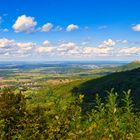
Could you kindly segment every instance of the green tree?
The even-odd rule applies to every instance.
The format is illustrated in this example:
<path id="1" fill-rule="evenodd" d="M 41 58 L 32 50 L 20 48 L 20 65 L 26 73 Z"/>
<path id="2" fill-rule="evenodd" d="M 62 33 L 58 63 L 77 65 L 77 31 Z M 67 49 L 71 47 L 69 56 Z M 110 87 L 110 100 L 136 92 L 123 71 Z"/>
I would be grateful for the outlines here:
<path id="1" fill-rule="evenodd" d="M 16 137 L 20 136 L 20 130 L 22 130 L 24 125 L 24 119 L 26 114 L 25 111 L 25 106 L 26 104 L 24 96 L 20 93 L 16 94 L 14 94 L 14 92 L 9 89 L 5 89 L 1 92 L 0 97 L 0 134 L 2 139 L 10 140 L 13 138 L 11 137 L 18 136 Z"/>

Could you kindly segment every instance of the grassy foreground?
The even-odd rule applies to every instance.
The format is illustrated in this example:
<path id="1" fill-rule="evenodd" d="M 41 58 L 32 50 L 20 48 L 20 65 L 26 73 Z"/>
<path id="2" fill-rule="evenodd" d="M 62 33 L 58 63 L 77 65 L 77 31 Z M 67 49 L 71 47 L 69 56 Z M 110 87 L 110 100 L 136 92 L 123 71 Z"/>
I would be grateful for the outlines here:
<path id="1" fill-rule="evenodd" d="M 130 91 L 123 93 L 124 96 L 122 100 L 123 103 L 121 107 L 118 106 L 118 95 L 112 90 L 108 93 L 108 97 L 106 99 L 106 103 L 102 103 L 98 95 L 96 97 L 96 105 L 94 109 L 89 113 L 83 112 L 81 105 L 84 99 L 84 95 L 79 95 L 75 97 L 68 98 L 66 103 L 63 97 L 57 98 L 54 93 L 46 93 L 45 96 L 48 98 L 41 97 L 44 99 L 44 103 L 37 102 L 36 104 L 32 102 L 25 98 L 25 96 L 20 93 L 15 93 L 8 89 L 4 89 L 6 90 L 1 91 L 0 102 L 0 139 L 5 140 L 66 140 L 135 140 L 140 139 L 140 121 L 139 112 L 134 112 L 133 108 L 133 104 L 131 99 L 131 95 Z M 40 97 L 44 94 L 40 93 Z"/>

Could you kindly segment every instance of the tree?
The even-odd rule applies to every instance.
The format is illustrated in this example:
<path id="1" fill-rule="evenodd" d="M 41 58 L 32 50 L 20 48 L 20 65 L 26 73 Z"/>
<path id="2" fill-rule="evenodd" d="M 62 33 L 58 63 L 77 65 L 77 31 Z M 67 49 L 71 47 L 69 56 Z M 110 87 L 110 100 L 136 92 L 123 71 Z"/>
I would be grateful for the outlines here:
<path id="1" fill-rule="evenodd" d="M 15 94 L 12 90 L 8 89 L 4 89 L 0 94 L 0 126 L 0 132 L 1 138 L 9 140 L 11 140 L 14 135 L 18 136 L 18 135 L 22 129 L 24 121 L 25 113 L 25 105 L 26 105 L 24 96 L 21 93 Z"/>

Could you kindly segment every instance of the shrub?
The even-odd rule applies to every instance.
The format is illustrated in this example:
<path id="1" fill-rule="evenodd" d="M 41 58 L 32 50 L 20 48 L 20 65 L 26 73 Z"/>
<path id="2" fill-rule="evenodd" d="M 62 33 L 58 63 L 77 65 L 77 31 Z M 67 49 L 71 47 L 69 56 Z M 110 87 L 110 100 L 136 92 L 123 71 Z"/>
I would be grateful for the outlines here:
<path id="1" fill-rule="evenodd" d="M 100 98 L 97 94 L 96 99 L 96 106 L 92 110 L 92 111 L 87 113 L 82 111 L 82 101 L 84 100 L 84 96 L 80 95 L 72 100 L 71 102 L 66 103 L 64 107 L 62 107 L 63 98 L 58 98 L 57 102 L 52 106 L 48 106 L 45 102 L 31 105 L 26 103 L 27 99 L 20 93 L 15 93 L 7 88 L 6 90 L 2 91 L 0 95 L 0 138 L 2 139 L 13 140 L 17 139 L 35 140 L 39 139 L 40 140 L 61 140 L 65 139 L 72 140 L 89 140 L 93 139 L 106 140 L 134 140 L 140 138 L 140 123 L 139 112 L 135 112 L 133 107 L 133 103 L 131 98 L 131 94 L 130 89 L 128 92 L 124 92 L 124 96 L 122 100 L 122 107 L 118 103 L 118 95 L 112 90 L 109 92 L 105 102 L 101 102 Z M 48 95 L 47 103 L 49 102 L 49 97 Z M 50 102 L 52 102 L 52 95 Z"/>

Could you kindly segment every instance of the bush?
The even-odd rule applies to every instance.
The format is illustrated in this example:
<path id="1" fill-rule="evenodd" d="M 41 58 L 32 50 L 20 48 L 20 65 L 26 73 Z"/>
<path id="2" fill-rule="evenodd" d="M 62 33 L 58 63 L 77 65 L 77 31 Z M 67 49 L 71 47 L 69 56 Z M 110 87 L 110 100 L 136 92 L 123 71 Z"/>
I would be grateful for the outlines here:
<path id="1" fill-rule="evenodd" d="M 109 92 L 105 102 L 103 103 L 98 95 L 96 97 L 96 105 L 91 112 L 87 113 L 83 112 L 82 107 L 82 101 L 84 100 L 84 96 L 80 95 L 71 101 L 66 104 L 62 107 L 63 98 L 59 98 L 56 104 L 50 107 L 45 102 L 37 104 L 32 105 L 28 103 L 27 105 L 27 100 L 21 93 L 17 93 L 17 94 L 7 88 L 6 90 L 2 91 L 0 95 L 0 138 L 6 140 L 16 140 L 14 139 L 27 140 L 61 140 L 65 139 L 72 140 L 89 140 L 93 139 L 104 140 L 134 140 L 140 138 L 140 123 L 139 112 L 135 112 L 133 108 L 133 103 L 131 98 L 131 94 L 130 89 L 128 92 L 124 92 L 124 97 L 122 100 L 122 104 L 123 105 L 119 106 L 118 101 L 118 95 L 112 90 Z M 52 103 L 52 96 L 50 101 Z M 49 101 L 49 96 L 47 101 Z"/>

